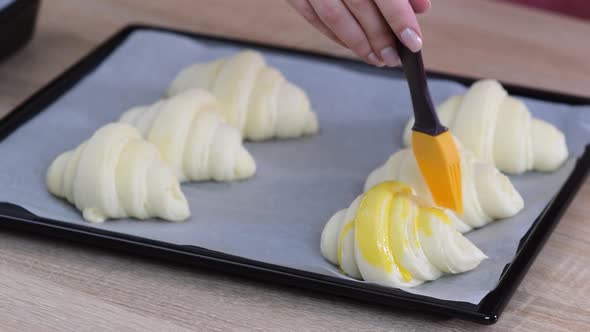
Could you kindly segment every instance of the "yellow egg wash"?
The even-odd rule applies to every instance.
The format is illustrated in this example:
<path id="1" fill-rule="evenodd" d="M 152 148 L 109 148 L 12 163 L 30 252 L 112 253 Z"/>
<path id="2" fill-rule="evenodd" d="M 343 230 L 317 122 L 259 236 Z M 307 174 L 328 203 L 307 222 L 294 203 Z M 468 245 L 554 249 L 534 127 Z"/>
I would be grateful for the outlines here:
<path id="1" fill-rule="evenodd" d="M 412 280 L 412 275 L 403 264 L 403 258 L 406 251 L 411 250 L 409 241 L 407 235 L 408 220 L 410 217 L 410 211 L 412 208 L 412 202 L 409 195 L 405 193 L 398 193 L 393 195 L 393 199 L 390 214 L 390 229 L 389 244 L 402 277 L 406 281 Z"/>
<path id="2" fill-rule="evenodd" d="M 410 243 L 407 237 L 404 237 L 403 239 L 402 246 L 403 244 L 403 249 L 406 250 L 408 248 L 410 248 Z"/>
<path id="3" fill-rule="evenodd" d="M 430 217 L 434 217 L 440 220 L 444 223 L 451 226 L 452 223 L 448 215 L 442 210 L 438 208 L 432 207 L 420 207 L 418 215 L 418 227 L 425 235 L 430 236 L 432 232 L 430 221 Z"/>
<path id="4" fill-rule="evenodd" d="M 425 201 L 421 197 L 412 195 L 407 195 L 408 199 L 410 199 L 413 204 L 413 212 L 411 225 L 413 226 L 411 231 L 414 239 L 414 246 L 417 248 L 421 248 L 421 243 L 419 237 L 419 212 L 422 207 L 427 206 Z"/>
<path id="5" fill-rule="evenodd" d="M 432 236 L 432 231 L 430 223 L 429 216 L 430 216 L 424 208 L 420 208 L 422 209 L 419 209 L 416 217 L 416 222 L 418 225 L 419 230 L 423 233 L 428 236 Z"/>
<path id="6" fill-rule="evenodd" d="M 446 213 L 442 210 L 438 208 L 434 207 L 429 207 L 427 209 L 444 223 L 448 225 L 452 225 L 452 223 L 450 219 Z"/>
<path id="7" fill-rule="evenodd" d="M 419 236 L 419 222 L 418 218 L 419 214 L 419 206 L 415 211 L 415 212 L 412 218 L 412 230 L 414 241 L 414 246 L 417 248 L 421 248 L 421 244 Z"/>
<path id="8" fill-rule="evenodd" d="M 390 218 L 392 209 L 392 205 L 395 194 L 402 192 L 412 193 L 412 189 L 403 183 L 395 181 L 391 181 L 378 184 L 365 193 L 360 203 L 355 220 L 355 240 L 361 253 L 368 263 L 391 273 L 394 263 L 402 272 L 403 278 L 407 281 L 411 279 L 411 275 L 402 267 L 396 263 L 392 250 L 389 238 Z"/>
<path id="9" fill-rule="evenodd" d="M 342 257 L 343 243 L 346 236 L 350 231 L 354 225 L 354 220 L 347 222 L 343 228 L 339 238 L 337 251 L 338 257 L 338 265 L 341 266 L 342 264 Z"/>

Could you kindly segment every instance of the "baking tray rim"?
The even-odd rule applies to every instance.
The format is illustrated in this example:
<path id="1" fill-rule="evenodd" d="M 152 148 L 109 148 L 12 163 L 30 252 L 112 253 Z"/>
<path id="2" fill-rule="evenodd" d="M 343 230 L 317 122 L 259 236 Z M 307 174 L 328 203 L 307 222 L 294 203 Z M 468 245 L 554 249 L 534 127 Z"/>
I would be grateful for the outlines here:
<path id="1" fill-rule="evenodd" d="M 492 324 L 496 322 L 534 260 L 590 172 L 590 143 L 556 196 L 546 207 L 520 241 L 514 260 L 506 265 L 496 287 L 487 294 L 479 304 L 443 300 L 368 284 L 360 285 L 340 278 L 252 260 L 198 247 L 177 245 L 95 228 L 39 217 L 14 204 L 0 202 L 0 226 L 64 239 L 166 260 L 213 269 L 248 277 L 347 297 L 366 302 L 460 318 L 482 324 Z M 56 100 L 97 67 L 133 33 L 139 31 L 149 31 L 162 32 L 185 36 L 195 39 L 227 42 L 244 47 L 254 47 L 292 54 L 298 54 L 343 63 L 359 63 L 351 59 L 247 41 L 208 35 L 145 24 L 130 24 L 117 32 L 18 106 L 0 121 L 0 143 L 13 132 Z M 503 84 L 511 94 L 576 105 L 590 104 L 590 97 L 578 96 L 508 84 Z M 441 78 L 468 85 L 478 79 L 473 78 L 429 71 L 428 78 Z M 402 72 L 398 68 L 383 72 Z"/>

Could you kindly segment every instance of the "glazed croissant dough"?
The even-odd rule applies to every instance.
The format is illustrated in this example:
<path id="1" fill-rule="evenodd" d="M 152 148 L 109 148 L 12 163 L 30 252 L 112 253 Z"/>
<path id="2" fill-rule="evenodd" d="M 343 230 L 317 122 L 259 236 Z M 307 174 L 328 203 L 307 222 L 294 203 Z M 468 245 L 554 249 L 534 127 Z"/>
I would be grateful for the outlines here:
<path id="1" fill-rule="evenodd" d="M 310 110 L 310 104 L 305 92 L 298 87 L 287 81 L 277 69 L 267 66 L 264 59 L 260 53 L 248 50 L 240 52 L 233 56 L 208 63 L 197 63 L 186 68 L 179 73 L 169 87 L 168 95 L 173 96 L 192 88 L 208 89 L 218 98 L 229 123 L 240 130 L 244 138 L 256 141 L 270 139 L 274 137 L 283 138 L 293 138 L 318 132 L 318 122 L 316 114 Z"/>
<path id="2" fill-rule="evenodd" d="M 165 164 L 155 146 L 143 140 L 139 131 L 129 125 L 116 123 L 106 125 L 95 132 L 93 136 L 75 149 L 61 154 L 52 163 L 47 172 L 47 188 L 52 194 L 65 199 L 83 212 L 83 216 L 87 221 L 98 223 L 110 218 L 122 218 L 131 217 L 142 219 L 156 217 L 173 221 L 180 221 L 188 218 L 190 214 L 187 201 L 180 188 L 178 181 L 169 167 Z"/>
<path id="3" fill-rule="evenodd" d="M 348 209 L 344 209 L 338 212 L 327 222 L 321 236 L 321 252 L 326 259 L 339 266 L 344 273 L 354 278 L 395 287 L 412 287 L 427 281 L 434 280 L 446 273 L 461 273 L 475 268 L 486 256 L 474 245 L 453 227 L 457 217 L 440 209 L 424 205 L 410 187 L 400 182 L 383 182 L 370 189 L 364 194 L 356 198 Z"/>
<path id="4" fill-rule="evenodd" d="M 255 161 L 242 144 L 241 134 L 233 127 L 227 124 L 214 97 L 207 91 L 195 89 L 190 89 L 170 98 L 161 100 L 149 106 L 135 107 L 123 114 L 119 121 L 137 127 L 145 138 L 157 147 L 165 161 L 171 165 L 178 179 L 182 182 L 189 180 L 198 181 L 206 180 L 227 181 L 243 179 L 254 175 L 256 168 Z"/>
<path id="5" fill-rule="evenodd" d="M 464 210 L 460 217 L 463 222 L 459 220 L 455 223 L 457 230 L 463 233 L 475 228 L 481 227 L 494 220 L 511 217 L 523 209 L 524 202 L 521 196 L 512 184 L 509 178 L 497 170 L 492 164 L 478 160 L 472 153 L 461 147 L 460 143 L 456 141 L 461 157 L 461 166 L 463 201 Z M 421 198 L 425 199 L 428 204 L 435 205 L 429 190 L 421 174 L 412 150 L 408 148 L 399 151 L 391 156 L 384 165 L 380 166 L 369 175 L 365 183 L 365 191 L 379 183 L 385 181 L 396 180 L 401 181 L 412 187 Z"/>
<path id="6" fill-rule="evenodd" d="M 500 84 L 494 80 L 482 80 L 473 84 L 465 95 L 452 97 L 438 106 L 437 110 L 441 123 L 448 127 L 467 149 L 471 150 L 476 156 L 484 161 L 494 163 L 498 169 L 506 173 L 517 174 L 531 170 L 546 171 L 556 171 L 568 157 L 568 152 L 564 134 L 552 125 L 542 120 L 532 117 L 525 104 L 517 99 L 510 97 Z M 412 117 L 404 130 L 404 142 L 407 146 L 411 144 L 410 134 L 414 121 Z"/>

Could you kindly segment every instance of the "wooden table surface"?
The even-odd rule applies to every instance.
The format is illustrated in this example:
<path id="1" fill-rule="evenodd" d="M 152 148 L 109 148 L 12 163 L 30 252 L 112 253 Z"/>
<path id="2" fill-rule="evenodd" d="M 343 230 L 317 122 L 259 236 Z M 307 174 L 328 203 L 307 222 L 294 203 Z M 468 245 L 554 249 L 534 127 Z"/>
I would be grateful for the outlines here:
<path id="1" fill-rule="evenodd" d="M 439 331 L 487 329 L 525 331 L 580 331 L 590 327 L 590 227 L 585 224 L 589 219 L 590 182 L 586 183 L 534 264 L 498 323 L 490 328 L 454 319 L 443 319 L 417 313 L 388 309 L 306 291 L 271 285 L 242 278 L 145 259 L 82 245 L 0 229 L 0 331 L 62 330 L 82 331 L 115 330 L 336 330 Z M 43 5 L 35 39 L 14 57 L 0 64 L 0 117 L 114 32 L 130 22 L 151 22 L 185 29 L 349 56 L 347 52 L 317 34 L 280 0 L 178 0 L 170 1 L 148 0 L 46 0 Z M 430 13 L 421 18 L 425 37 L 425 61 L 431 69 L 479 77 L 492 77 L 529 86 L 590 96 L 590 24 L 563 17 L 487 1 L 465 0 L 438 0 Z"/>

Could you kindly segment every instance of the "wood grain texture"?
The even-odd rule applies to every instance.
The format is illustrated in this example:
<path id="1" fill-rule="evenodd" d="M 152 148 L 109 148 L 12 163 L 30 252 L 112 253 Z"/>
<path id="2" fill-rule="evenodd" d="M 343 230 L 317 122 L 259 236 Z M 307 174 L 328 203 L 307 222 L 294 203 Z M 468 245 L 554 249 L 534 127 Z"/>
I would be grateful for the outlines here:
<path id="1" fill-rule="evenodd" d="M 490 328 L 462 321 L 388 309 L 306 291 L 270 285 L 237 277 L 150 260 L 56 240 L 0 229 L 0 331 L 62 330 L 66 331 L 135 330 L 187 330 L 236 331 L 249 330 L 438 331 L 508 330 L 519 331 L 580 331 L 590 327 L 590 229 L 588 225 L 590 186 L 587 182 L 529 272 L 498 324 Z M 45 0 L 35 39 L 14 57 L 0 64 L 0 117 L 128 22 L 149 22 L 190 30 L 348 56 L 348 52 L 319 35 L 280 0 L 176 0 L 170 1 L 148 0 Z M 426 44 L 425 56 L 428 67 L 435 70 L 480 77 L 492 77 L 514 83 L 590 96 L 590 43 L 584 42 L 590 34 L 590 25 L 583 22 L 488 1 L 464 0 L 437 0 L 431 12 L 422 18 Z"/>

